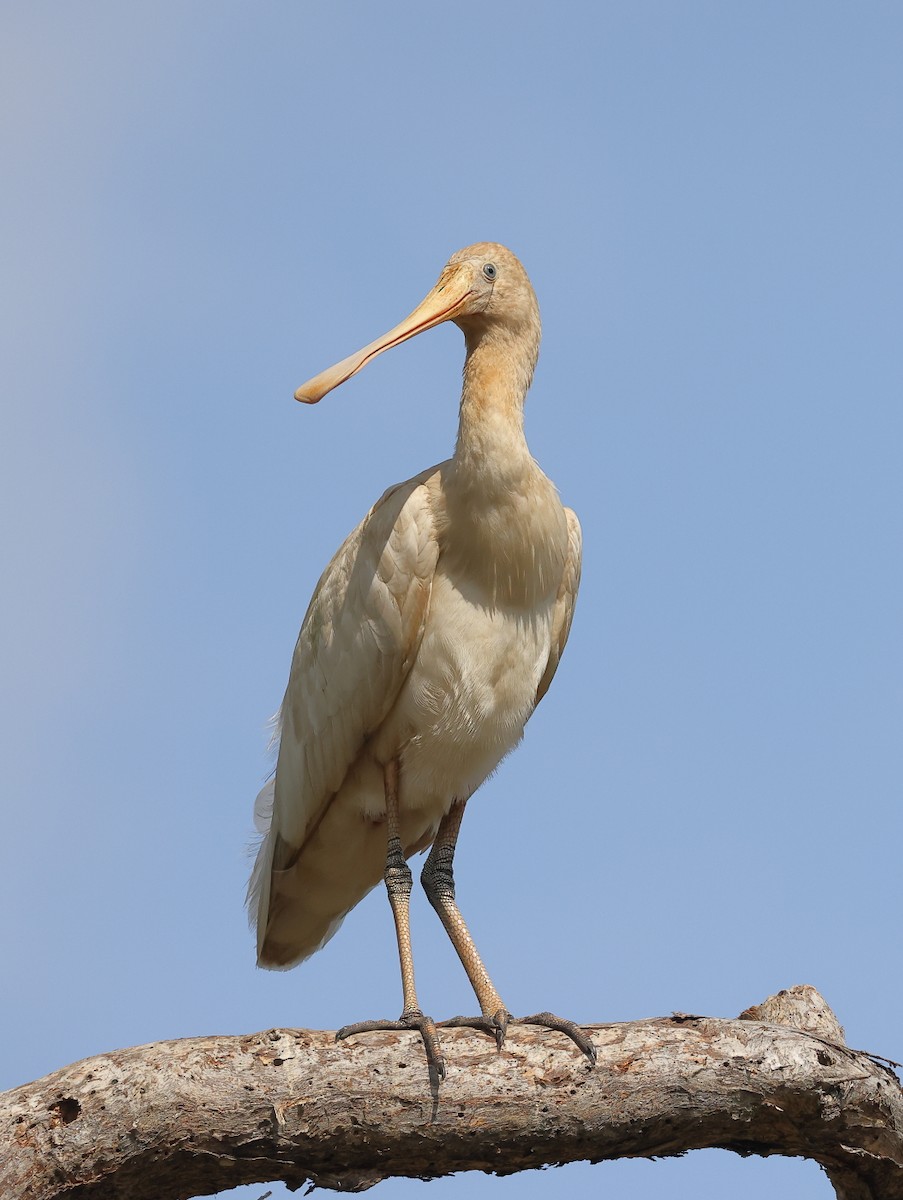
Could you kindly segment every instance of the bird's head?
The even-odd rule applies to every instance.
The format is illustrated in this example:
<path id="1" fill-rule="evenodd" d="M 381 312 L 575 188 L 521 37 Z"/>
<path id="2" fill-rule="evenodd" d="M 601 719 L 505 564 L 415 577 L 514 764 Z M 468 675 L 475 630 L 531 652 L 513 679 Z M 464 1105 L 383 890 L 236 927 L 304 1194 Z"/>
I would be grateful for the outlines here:
<path id="1" fill-rule="evenodd" d="M 443 273 L 451 271 L 471 272 L 471 287 L 477 299 L 473 304 L 465 305 L 460 313 L 450 318 L 466 330 L 497 323 L 518 330 L 521 326 L 539 323 L 539 310 L 535 293 L 525 270 L 518 258 L 507 248 L 497 243 L 483 242 L 467 247 L 453 255 Z"/>
<path id="2" fill-rule="evenodd" d="M 295 392 L 295 399 L 307 403 L 314 403 L 358 372 L 377 355 L 442 322 L 451 321 L 462 327 L 469 341 L 488 327 L 511 328 L 515 333 L 527 328 L 533 331 L 538 345 L 539 313 L 536 297 L 525 270 L 513 253 L 497 243 L 482 242 L 466 247 L 453 255 L 442 271 L 436 284 L 421 303 L 400 323 L 381 337 L 308 381 Z"/>

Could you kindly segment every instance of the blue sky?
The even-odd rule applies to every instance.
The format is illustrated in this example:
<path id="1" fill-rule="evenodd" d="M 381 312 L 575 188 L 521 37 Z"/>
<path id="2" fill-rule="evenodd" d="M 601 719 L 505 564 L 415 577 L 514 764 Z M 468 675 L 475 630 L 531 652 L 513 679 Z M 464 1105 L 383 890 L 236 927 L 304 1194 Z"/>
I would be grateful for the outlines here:
<path id="1" fill-rule="evenodd" d="M 384 487 L 448 455 L 453 441 L 463 341 L 447 326 L 388 354 L 314 410 L 292 401 L 296 385 L 398 321 L 422 297 L 453 250 L 478 239 L 502 240 L 525 261 L 544 311 L 544 344 L 526 420 L 532 450 L 584 523 L 585 568 L 578 614 L 563 665 L 522 746 L 470 805 L 457 858 L 459 897 L 499 989 L 515 1012 L 548 1007 L 582 1020 L 632 1019 L 680 1010 L 729 1016 L 794 982 L 814 983 L 834 1006 L 852 1044 L 900 1059 L 901 613 L 901 399 L 903 12 L 897 4 L 788 3 L 358 4 L 293 1 L 3 6 L 0 124 L 4 146 L 0 480 L 4 518 L 2 614 L 4 803 L 0 844 L 6 1045 L 0 1086 L 12 1086 L 97 1051 L 164 1038 L 297 1025 L 326 1028 L 401 1008 L 386 899 L 374 892 L 320 955 L 288 975 L 257 972 L 242 907 L 252 799 L 267 771 L 266 720 L 280 702 L 297 627 L 324 562 Z M 495 1179 L 476 1175 L 430 1185 L 428 1195 L 624 1196 L 829 1198 L 832 1189 L 813 1164 L 705 1153 L 667 1162 L 629 1162 Z M 421 1000 L 438 1017 L 473 1008 L 467 983 L 422 895 L 413 915 Z M 412 1196 L 427 1185 L 390 1181 L 379 1196 Z M 544 854 L 558 883 L 548 897 L 538 891 Z"/>

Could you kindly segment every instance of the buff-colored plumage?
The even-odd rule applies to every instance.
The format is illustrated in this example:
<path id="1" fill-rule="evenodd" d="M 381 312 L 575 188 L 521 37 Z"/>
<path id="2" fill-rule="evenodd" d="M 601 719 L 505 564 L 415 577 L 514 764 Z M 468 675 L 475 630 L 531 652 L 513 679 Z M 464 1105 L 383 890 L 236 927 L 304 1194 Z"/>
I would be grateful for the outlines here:
<path id="1" fill-rule="evenodd" d="M 443 320 L 454 320 L 465 332 L 467 347 L 458 441 L 453 458 L 387 491 L 340 548 L 316 587 L 298 638 L 281 715 L 276 777 L 258 797 L 257 816 L 263 836 L 248 900 L 257 924 L 259 962 L 265 967 L 286 968 L 315 952 L 334 933 L 346 913 L 383 878 L 386 862 L 387 767 L 397 763 L 399 836 L 406 857 L 429 845 L 453 803 L 465 802 L 521 738 L 524 725 L 551 682 L 568 636 L 580 574 L 580 526 L 529 453 L 523 432 L 523 402 L 538 354 L 540 326 L 536 297 L 520 262 L 500 245 L 483 242 L 455 254 L 427 299 L 397 329 L 299 389 L 298 399 L 317 400 L 383 350 Z"/>

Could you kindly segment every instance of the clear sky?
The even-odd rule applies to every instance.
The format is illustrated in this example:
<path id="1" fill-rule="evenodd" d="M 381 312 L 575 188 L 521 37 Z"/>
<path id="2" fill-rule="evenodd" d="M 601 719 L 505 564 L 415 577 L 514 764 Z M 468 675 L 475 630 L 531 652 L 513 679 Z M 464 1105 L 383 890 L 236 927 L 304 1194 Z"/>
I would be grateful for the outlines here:
<path id="1" fill-rule="evenodd" d="M 792 983 L 814 983 L 838 1012 L 852 1045 L 901 1059 L 899 949 L 903 675 L 901 518 L 903 238 L 903 9 L 898 3 L 633 1 L 578 3 L 134 2 L 30 3 L 0 8 L 2 162 L 2 612 L 2 1086 L 12 1086 L 98 1051 L 165 1038 L 296 1025 L 324 1028 L 401 1010 L 391 922 L 384 896 L 373 892 L 324 952 L 290 974 L 257 972 L 242 907 L 253 798 L 268 770 L 266 720 L 280 702 L 298 624 L 325 561 L 385 487 L 448 455 L 453 441 L 463 339 L 449 325 L 388 354 L 314 410 L 292 401 L 296 385 L 392 325 L 426 293 L 450 253 L 473 240 L 502 240 L 522 258 L 540 295 L 546 337 L 526 419 L 531 449 L 583 521 L 586 560 L 578 614 L 562 668 L 520 748 L 469 806 L 457 862 L 459 897 L 501 992 L 516 1013 L 547 1007 L 584 1021 L 641 1018 L 681 1010 L 727 1017 Z M 678 1160 L 575 1167 L 499 1180 L 476 1175 L 429 1185 L 432 1197 L 761 1197 L 823 1200 L 833 1192 L 813 1164 L 705 1153 Z M 415 895 L 414 934 L 422 1001 L 437 1018 L 474 1007 L 462 972 L 422 894 Z M 379 1196 L 415 1198 L 428 1185 L 389 1181 Z"/>

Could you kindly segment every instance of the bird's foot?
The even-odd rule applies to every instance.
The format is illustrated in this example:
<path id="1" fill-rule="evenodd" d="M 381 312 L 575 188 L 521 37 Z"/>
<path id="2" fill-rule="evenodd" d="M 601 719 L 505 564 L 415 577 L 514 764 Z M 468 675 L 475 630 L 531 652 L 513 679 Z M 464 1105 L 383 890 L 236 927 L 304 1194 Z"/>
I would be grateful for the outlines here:
<path id="1" fill-rule="evenodd" d="M 502 1049 L 511 1015 L 503 1007 L 493 1013 L 472 1017 L 458 1016 L 439 1022 L 440 1027 L 453 1028 L 473 1028 L 484 1032 L 494 1037 L 498 1050 Z"/>
<path id="2" fill-rule="evenodd" d="M 505 1009 L 500 1009 L 492 1014 L 486 1014 L 476 1017 L 456 1017 L 440 1022 L 439 1026 L 448 1028 L 463 1027 L 474 1028 L 494 1036 L 498 1050 L 502 1049 L 509 1024 L 518 1025 L 536 1025 L 563 1033 L 570 1038 L 586 1056 L 593 1067 L 596 1062 L 596 1049 L 588 1035 L 574 1022 L 557 1016 L 549 1012 L 544 1012 L 521 1018 L 512 1017 Z"/>
<path id="3" fill-rule="evenodd" d="M 446 1068 L 435 1023 L 433 1019 L 417 1009 L 404 1011 L 398 1020 L 367 1020 L 344 1026 L 338 1030 L 335 1036 L 336 1043 L 353 1035 L 378 1031 L 418 1030 L 423 1042 L 429 1067 L 439 1080 L 445 1080 Z"/>

